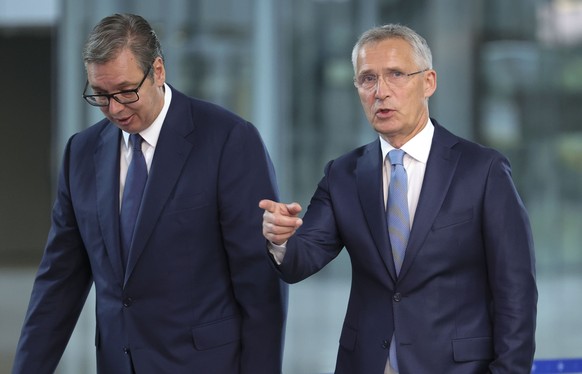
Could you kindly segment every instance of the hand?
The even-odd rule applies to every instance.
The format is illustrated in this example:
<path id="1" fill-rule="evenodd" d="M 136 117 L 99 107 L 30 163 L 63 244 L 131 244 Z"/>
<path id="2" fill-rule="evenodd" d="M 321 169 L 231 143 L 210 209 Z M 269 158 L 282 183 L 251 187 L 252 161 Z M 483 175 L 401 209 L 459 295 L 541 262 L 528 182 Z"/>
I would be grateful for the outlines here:
<path id="1" fill-rule="evenodd" d="M 259 207 L 265 210 L 263 217 L 263 234 L 265 238 L 274 244 L 281 245 L 285 243 L 296 231 L 302 224 L 303 222 L 298 216 L 302 209 L 302 207 L 297 203 L 286 204 L 277 202 L 270 200 L 261 200 L 259 203 Z"/>

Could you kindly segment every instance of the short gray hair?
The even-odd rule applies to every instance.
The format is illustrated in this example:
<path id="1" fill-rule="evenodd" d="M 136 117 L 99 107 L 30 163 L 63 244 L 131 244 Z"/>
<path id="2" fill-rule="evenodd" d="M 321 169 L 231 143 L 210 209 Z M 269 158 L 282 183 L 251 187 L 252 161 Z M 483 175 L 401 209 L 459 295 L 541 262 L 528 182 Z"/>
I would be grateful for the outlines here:
<path id="1" fill-rule="evenodd" d="M 364 46 L 370 43 L 380 42 L 387 39 L 399 38 L 409 43 L 413 50 L 415 59 L 421 69 L 432 68 L 432 53 L 425 39 L 413 30 L 405 26 L 397 24 L 389 24 L 373 28 L 363 33 L 356 43 L 352 51 L 352 65 L 356 73 L 357 58 L 360 51 Z"/>
<path id="2" fill-rule="evenodd" d="M 132 14 L 115 14 L 104 18 L 94 27 L 87 40 L 83 52 L 83 61 L 86 66 L 92 63 L 103 64 L 115 59 L 122 50 L 127 48 L 135 55 L 141 68 L 144 73 L 150 68 L 154 60 L 158 57 L 163 58 L 163 52 L 158 38 L 155 32 L 147 21 L 140 16 Z"/>

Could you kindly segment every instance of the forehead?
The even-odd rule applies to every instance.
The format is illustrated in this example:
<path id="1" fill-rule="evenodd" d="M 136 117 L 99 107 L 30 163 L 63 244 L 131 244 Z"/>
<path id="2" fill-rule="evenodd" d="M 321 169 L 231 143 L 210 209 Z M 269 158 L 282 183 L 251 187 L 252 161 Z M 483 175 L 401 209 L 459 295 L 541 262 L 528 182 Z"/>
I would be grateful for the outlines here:
<path id="1" fill-rule="evenodd" d="M 103 88 L 130 83 L 135 83 L 136 78 L 138 81 L 143 73 L 137 60 L 133 54 L 127 50 L 123 50 L 115 58 L 103 63 L 89 63 L 86 65 L 87 77 L 90 85 L 94 87 L 99 87 Z"/>
<path id="2" fill-rule="evenodd" d="M 389 69 L 400 69 L 413 67 L 414 63 L 414 55 L 413 50 L 409 43 L 403 39 L 399 38 L 391 38 L 378 41 L 368 42 L 361 47 L 357 56 L 357 71 Z"/>

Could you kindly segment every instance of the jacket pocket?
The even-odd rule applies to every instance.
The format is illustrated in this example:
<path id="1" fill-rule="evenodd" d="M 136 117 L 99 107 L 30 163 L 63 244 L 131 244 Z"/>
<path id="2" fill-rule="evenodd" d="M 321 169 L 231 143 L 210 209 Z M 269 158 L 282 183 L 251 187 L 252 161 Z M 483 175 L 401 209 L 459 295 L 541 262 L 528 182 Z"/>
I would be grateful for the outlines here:
<path id="1" fill-rule="evenodd" d="M 228 344 L 238 340 L 240 340 L 241 330 L 240 318 L 235 317 L 230 318 L 217 321 L 194 327 L 192 330 L 192 334 L 194 345 L 197 350 L 205 350 L 214 348 Z"/>
<path id="2" fill-rule="evenodd" d="M 211 204 L 210 198 L 207 194 L 199 192 L 193 194 L 180 197 L 175 197 L 167 201 L 166 205 L 162 214 L 165 215 L 170 215 L 179 213 L 183 212 L 192 211 L 206 206 Z"/>
<path id="3" fill-rule="evenodd" d="M 463 362 L 483 360 L 491 361 L 494 357 L 493 348 L 493 341 L 491 337 L 480 337 L 476 338 L 472 338 L 456 339 L 452 341 L 453 349 L 453 357 L 455 362 Z"/>
<path id="4" fill-rule="evenodd" d="M 462 211 L 458 212 L 441 214 L 437 216 L 433 224 L 432 229 L 434 231 L 451 226 L 465 223 L 471 221 L 473 217 L 473 209 L 469 209 Z"/>

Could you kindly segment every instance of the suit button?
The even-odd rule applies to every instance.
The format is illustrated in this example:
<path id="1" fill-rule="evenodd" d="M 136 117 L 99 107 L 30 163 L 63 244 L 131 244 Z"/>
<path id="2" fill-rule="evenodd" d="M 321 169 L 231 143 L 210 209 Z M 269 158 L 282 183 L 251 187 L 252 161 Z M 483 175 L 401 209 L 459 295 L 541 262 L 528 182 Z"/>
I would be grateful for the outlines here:
<path id="1" fill-rule="evenodd" d="M 127 354 L 125 355 L 129 354 L 130 351 L 128 347 L 123 347 L 123 350 L 124 354 Z"/>
<path id="2" fill-rule="evenodd" d="M 401 300 L 401 294 L 398 292 L 393 295 L 393 301 L 398 302 L 402 301 Z"/>
<path id="3" fill-rule="evenodd" d="M 127 298 L 123 301 L 123 306 L 126 307 L 126 308 L 131 306 L 133 301 L 132 298 L 129 297 Z"/>
<path id="4" fill-rule="evenodd" d="M 382 348 L 385 349 L 389 348 L 389 341 L 387 340 L 383 340 L 383 341 L 381 345 Z"/>

